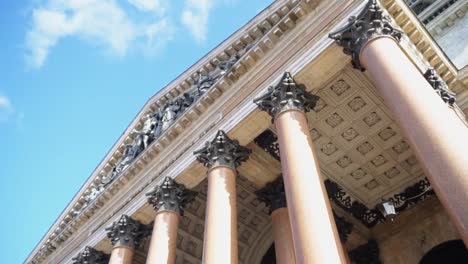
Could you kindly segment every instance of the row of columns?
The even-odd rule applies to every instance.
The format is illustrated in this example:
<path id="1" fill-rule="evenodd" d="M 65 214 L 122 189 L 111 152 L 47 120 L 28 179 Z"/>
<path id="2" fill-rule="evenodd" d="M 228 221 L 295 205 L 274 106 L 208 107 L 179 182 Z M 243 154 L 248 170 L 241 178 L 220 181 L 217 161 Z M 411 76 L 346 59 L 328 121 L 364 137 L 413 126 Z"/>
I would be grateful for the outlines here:
<path id="1" fill-rule="evenodd" d="M 370 0 L 358 17 L 353 17 L 346 27 L 330 35 L 352 58 L 353 66 L 362 71 L 366 70 L 406 136 L 437 194 L 463 239 L 468 245 L 468 154 L 468 129 L 450 107 L 453 99 L 441 80 L 431 71 L 424 77 L 399 47 L 398 42 L 403 37 L 402 32 L 395 28 L 376 0 Z M 258 193 L 262 200 L 270 205 L 277 258 L 278 263 L 317 263 L 350 263 L 341 244 L 315 153 L 305 113 L 315 107 L 318 97 L 308 93 L 302 85 L 297 84 L 289 73 L 285 73 L 281 81 L 264 95 L 253 101 L 263 110 L 270 114 L 277 130 L 284 185 L 284 198 L 272 197 L 272 190 L 279 187 L 268 186 Z M 236 189 L 237 167 L 248 158 L 250 150 L 242 146 L 235 140 L 231 140 L 223 131 L 219 131 L 214 139 L 203 148 L 195 152 L 196 158 L 208 168 L 208 190 L 203 251 L 203 264 L 238 263 L 237 240 Z M 195 194 L 167 177 L 162 184 L 149 194 L 149 201 L 157 210 L 147 263 L 174 263 L 178 224 L 185 205 L 192 200 Z M 131 226 L 131 234 L 137 234 L 141 237 L 148 233 L 148 228 L 127 217 L 123 217 L 108 231 L 114 246 L 109 263 L 131 263 L 134 248 L 140 243 L 137 239 L 124 236 L 127 226 Z"/>

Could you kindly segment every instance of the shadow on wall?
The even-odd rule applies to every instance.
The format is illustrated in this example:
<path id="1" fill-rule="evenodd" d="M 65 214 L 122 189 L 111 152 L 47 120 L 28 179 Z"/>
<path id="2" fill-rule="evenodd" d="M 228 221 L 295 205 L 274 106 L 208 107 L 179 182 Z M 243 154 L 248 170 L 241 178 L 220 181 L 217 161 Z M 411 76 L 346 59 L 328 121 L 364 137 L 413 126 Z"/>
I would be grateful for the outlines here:
<path id="1" fill-rule="evenodd" d="M 464 244 L 462 240 L 451 240 L 442 243 L 434 247 L 424 255 L 419 264 L 439 264 L 443 263 L 452 264 L 463 264 L 468 263 L 468 251 Z"/>

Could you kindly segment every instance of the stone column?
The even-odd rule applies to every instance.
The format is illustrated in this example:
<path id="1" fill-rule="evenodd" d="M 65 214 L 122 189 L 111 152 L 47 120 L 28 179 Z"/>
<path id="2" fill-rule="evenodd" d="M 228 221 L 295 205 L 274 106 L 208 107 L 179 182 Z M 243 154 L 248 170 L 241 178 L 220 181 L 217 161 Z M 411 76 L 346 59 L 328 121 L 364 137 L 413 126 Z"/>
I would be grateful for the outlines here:
<path id="1" fill-rule="evenodd" d="M 344 47 L 344 53 L 352 55 L 352 62 L 355 68 L 367 71 L 379 91 L 386 105 L 390 109 L 405 135 L 416 156 L 421 163 L 439 199 L 446 209 L 464 241 L 468 246 L 468 178 L 468 128 L 449 106 L 455 102 L 454 94 L 449 92 L 444 82 L 437 77 L 434 71 L 430 70 L 423 75 L 400 48 L 398 43 L 404 33 L 393 27 L 390 17 L 383 15 L 383 10 L 376 0 L 370 0 L 362 12 L 355 18 L 351 19 L 349 25 L 337 32 L 329 35 L 340 45 Z"/>
<path id="2" fill-rule="evenodd" d="M 109 263 L 112 264 L 131 264 L 133 257 L 135 249 L 140 245 L 142 240 L 149 235 L 149 230 L 148 226 L 144 225 L 137 221 L 126 215 L 122 215 L 120 219 L 112 224 L 112 226 L 106 229 L 108 238 L 111 240 L 113 247 Z"/>
<path id="3" fill-rule="evenodd" d="M 166 177 L 160 186 L 156 186 L 154 190 L 147 194 L 149 203 L 154 207 L 157 212 L 155 218 L 153 231 L 146 264 L 171 264 L 175 263 L 177 234 L 180 217 L 183 216 L 183 208 L 190 202 L 194 200 L 196 193 L 187 189 L 182 185 L 175 182 L 175 180 L 169 177 Z"/>
<path id="4" fill-rule="evenodd" d="M 296 258 L 296 263 L 344 263 L 344 257 L 326 191 L 315 154 L 305 112 L 314 108 L 318 97 L 308 93 L 302 85 L 297 85 L 289 73 L 285 73 L 280 82 L 274 87 L 270 87 L 268 93 L 254 101 L 261 109 L 268 112 L 272 117 L 277 130 L 283 177 L 288 204 Z"/>
<path id="5" fill-rule="evenodd" d="M 270 213 L 272 221 L 273 236 L 275 245 L 276 263 L 281 264 L 294 264 L 295 262 L 294 248 L 288 210 L 287 207 L 285 191 L 282 177 L 280 176 L 275 181 L 268 183 L 265 187 L 258 191 L 256 193 L 260 201 L 266 203 L 270 208 Z"/>
<path id="6" fill-rule="evenodd" d="M 203 252 L 203 263 L 208 264 L 228 263 L 233 264 L 238 263 L 236 197 L 236 169 L 243 161 L 247 160 L 251 151 L 241 145 L 235 140 L 231 140 L 224 132 L 220 130 L 213 141 L 207 142 L 205 147 L 195 152 L 198 161 L 202 162 L 208 169 L 208 188 Z"/>
<path id="7" fill-rule="evenodd" d="M 109 255 L 106 254 L 91 247 L 87 246 L 86 246 L 84 250 L 77 255 L 76 257 L 72 258 L 72 263 L 75 264 L 87 264 L 91 263 L 98 264 L 108 264 L 109 262 Z"/>

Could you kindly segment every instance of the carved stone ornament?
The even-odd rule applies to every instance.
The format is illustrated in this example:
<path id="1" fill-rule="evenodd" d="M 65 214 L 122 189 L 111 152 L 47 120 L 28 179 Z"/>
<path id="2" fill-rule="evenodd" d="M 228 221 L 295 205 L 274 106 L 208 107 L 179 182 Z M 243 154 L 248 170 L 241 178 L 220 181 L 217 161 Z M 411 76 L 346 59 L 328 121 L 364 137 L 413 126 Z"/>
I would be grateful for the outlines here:
<path id="1" fill-rule="evenodd" d="M 365 244 L 360 246 L 354 249 L 349 252 L 349 256 L 352 264 L 380 264 L 382 263 L 380 259 L 379 252 L 379 248 L 377 242 L 374 240 L 370 240 Z"/>
<path id="2" fill-rule="evenodd" d="M 91 247 L 86 246 L 85 249 L 72 259 L 72 263 L 75 264 L 107 264 L 109 261 L 110 256 L 109 255 L 104 253 L 105 252 L 98 251 Z"/>
<path id="3" fill-rule="evenodd" d="M 456 99 L 456 94 L 452 92 L 450 92 L 446 82 L 441 79 L 433 68 L 429 68 L 424 74 L 425 79 L 427 80 L 432 87 L 445 103 L 449 103 L 447 104 L 452 105 L 455 103 Z"/>
<path id="4" fill-rule="evenodd" d="M 166 177 L 161 185 L 155 187 L 153 191 L 146 194 L 148 197 L 148 202 L 154 207 L 156 211 L 162 211 L 166 210 L 173 211 L 179 214 L 179 215 L 183 215 L 183 210 L 185 206 L 189 203 L 193 201 L 197 193 L 193 191 L 186 189 L 182 184 L 178 184 L 175 180 L 170 177 Z"/>
<path id="5" fill-rule="evenodd" d="M 364 71 L 365 69 L 361 63 L 359 57 L 362 47 L 369 41 L 380 36 L 388 36 L 398 41 L 402 38 L 403 32 L 395 28 L 392 24 L 391 19 L 388 15 L 384 15 L 383 10 L 377 0 L 369 0 L 365 7 L 356 18 L 354 15 L 350 17 L 348 25 L 334 33 L 330 33 L 329 37 L 335 40 L 337 44 L 343 48 L 344 53 L 352 56 L 352 64 L 354 68 Z"/>
<path id="6" fill-rule="evenodd" d="M 126 215 L 122 215 L 120 219 L 114 222 L 111 227 L 106 228 L 108 238 L 109 238 L 114 246 L 124 246 L 129 247 L 134 249 L 138 247 L 141 243 L 141 241 L 149 235 L 151 230 L 151 226 L 144 225 L 137 221 Z"/>
<path id="7" fill-rule="evenodd" d="M 245 147 L 241 146 L 237 140 L 231 140 L 223 130 L 219 130 L 216 135 L 214 139 L 210 142 L 206 142 L 206 146 L 201 149 L 194 152 L 194 154 L 199 162 L 203 163 L 206 167 L 211 168 L 217 166 L 226 166 L 230 167 L 234 169 L 238 167 L 241 163 L 247 160 L 251 151 L 251 150 Z"/>
<path id="8" fill-rule="evenodd" d="M 267 184 L 261 189 L 255 192 L 259 200 L 263 202 L 270 207 L 270 215 L 274 211 L 281 208 L 286 208 L 287 206 L 284 184 L 282 176 L 280 176 L 275 180 Z"/>
<path id="9" fill-rule="evenodd" d="M 269 113 L 272 117 L 273 121 L 279 113 L 288 110 L 294 109 L 308 112 L 314 108 L 319 98 L 318 96 L 313 95 L 306 91 L 304 85 L 296 83 L 290 73 L 286 72 L 279 83 L 275 86 L 270 86 L 266 94 L 258 98 L 254 99 L 254 103 L 258 105 L 260 109 Z"/>

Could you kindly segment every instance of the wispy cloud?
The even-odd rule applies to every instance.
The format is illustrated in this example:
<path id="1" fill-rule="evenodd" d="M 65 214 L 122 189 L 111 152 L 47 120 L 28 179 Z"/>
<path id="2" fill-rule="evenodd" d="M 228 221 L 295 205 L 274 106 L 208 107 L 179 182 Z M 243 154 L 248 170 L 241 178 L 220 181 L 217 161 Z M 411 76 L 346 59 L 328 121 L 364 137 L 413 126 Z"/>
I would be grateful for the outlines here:
<path id="1" fill-rule="evenodd" d="M 186 0 L 184 9 L 183 9 L 181 18 L 182 22 L 189 30 L 198 42 L 200 43 L 206 40 L 207 35 L 208 31 L 208 24 L 210 12 L 213 6 L 213 0 Z"/>
<path id="2" fill-rule="evenodd" d="M 14 109 L 9 98 L 7 96 L 1 95 L 0 96 L 0 124 L 4 122 L 8 121 L 9 117 L 13 114 L 14 110 Z"/>
<path id="3" fill-rule="evenodd" d="M 131 18 L 115 0 L 49 0 L 44 4 L 32 10 L 32 25 L 27 33 L 25 46 L 27 50 L 26 58 L 29 65 L 38 69 L 43 65 L 52 49 L 63 37 L 76 37 L 103 49 L 111 54 L 118 56 L 125 56 L 132 47 L 143 47 L 145 55 L 149 49 L 153 52 L 160 48 L 172 37 L 173 29 L 167 18 L 163 17 L 166 6 L 162 0 L 127 0 L 141 12 L 151 12 L 150 19 Z"/>

